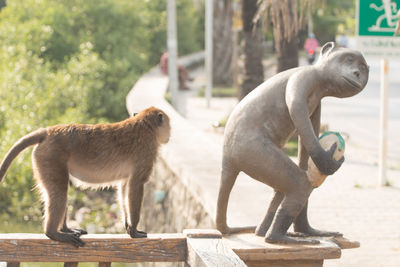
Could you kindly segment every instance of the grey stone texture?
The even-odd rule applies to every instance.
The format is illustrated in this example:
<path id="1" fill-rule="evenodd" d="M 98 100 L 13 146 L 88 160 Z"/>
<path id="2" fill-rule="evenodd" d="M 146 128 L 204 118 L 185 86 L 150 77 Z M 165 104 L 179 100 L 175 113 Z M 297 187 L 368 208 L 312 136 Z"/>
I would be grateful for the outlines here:
<path id="1" fill-rule="evenodd" d="M 370 110 L 375 110 L 379 100 L 376 95 L 377 88 L 367 86 L 365 92 L 348 100 L 340 99 L 336 101 L 329 99 L 323 100 L 322 117 L 322 124 L 328 124 L 330 130 L 343 131 L 347 134 L 345 160 L 341 168 L 326 180 L 322 186 L 314 191 L 309 200 L 309 215 L 310 223 L 320 229 L 341 231 L 347 239 L 360 241 L 361 247 L 357 249 L 343 250 L 341 258 L 336 260 L 326 260 L 323 266 L 372 266 L 400 266 L 400 159 L 399 153 L 390 154 L 391 168 L 388 173 L 388 178 L 391 183 L 390 187 L 378 187 L 378 167 L 376 163 L 377 136 L 379 132 L 375 125 L 377 115 Z M 188 94 L 186 119 L 176 113 L 163 97 L 169 80 L 155 68 L 140 79 L 127 98 L 128 111 L 139 110 L 149 106 L 155 106 L 164 110 L 171 117 L 172 133 L 170 143 L 162 148 L 160 155 L 162 161 L 158 162 L 151 180 L 156 185 L 146 184 L 146 203 L 152 204 L 151 208 L 143 212 L 142 222 L 148 224 L 175 224 L 179 226 L 161 226 L 153 232 L 167 231 L 181 228 L 200 227 L 210 227 L 215 217 L 215 208 L 219 183 L 222 152 L 222 137 L 221 130 L 212 126 L 231 111 L 236 103 L 235 98 L 212 99 L 211 108 L 207 108 L 205 99 L 195 97 L 195 92 Z M 228 209 L 228 223 L 233 226 L 257 225 L 261 220 L 267 208 L 273 192 L 269 187 L 252 179 L 241 173 L 232 192 Z M 400 130 L 399 116 L 391 116 L 389 120 L 389 151 L 398 151 L 398 139 L 392 139 Z M 188 85 L 193 89 L 204 84 L 204 69 L 198 68 L 190 73 L 196 80 Z M 164 203 L 155 204 L 151 186 L 159 190 L 167 191 Z M 377 85 L 374 76 L 379 69 L 372 65 L 370 83 Z M 393 104 L 400 103 L 400 96 L 397 92 L 389 101 Z M 165 208 L 170 212 L 160 214 Z M 169 167 L 163 170 L 163 164 Z M 260 213 L 260 207 L 265 209 Z M 181 198 L 175 201 L 174 197 Z"/>

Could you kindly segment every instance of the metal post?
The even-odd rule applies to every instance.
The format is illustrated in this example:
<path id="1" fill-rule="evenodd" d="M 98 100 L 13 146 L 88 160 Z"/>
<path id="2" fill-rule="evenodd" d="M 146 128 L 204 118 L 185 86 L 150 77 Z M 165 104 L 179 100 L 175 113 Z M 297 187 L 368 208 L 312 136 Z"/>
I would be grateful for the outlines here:
<path id="1" fill-rule="evenodd" d="M 167 17 L 168 23 L 167 30 L 168 28 L 167 36 L 168 58 L 168 68 L 169 84 L 169 88 L 171 96 L 172 105 L 177 109 L 179 108 L 178 97 L 178 81 L 177 58 L 177 33 L 176 10 L 176 0 L 167 0 Z"/>
<path id="2" fill-rule="evenodd" d="M 210 105 L 212 94 L 212 87 L 213 83 L 212 79 L 213 59 L 213 0 L 207 0 L 205 10 L 205 46 L 206 54 L 205 58 L 206 80 L 206 88 L 205 93 L 207 105 L 209 109 Z"/>
<path id="3" fill-rule="evenodd" d="M 234 89 L 238 90 L 239 86 L 239 82 L 238 77 L 239 73 L 238 64 L 238 34 L 239 36 L 238 30 L 234 29 L 233 32 L 233 47 L 232 56 L 233 80 L 234 86 L 233 84 Z"/>
<path id="4" fill-rule="evenodd" d="M 380 117 L 380 142 L 379 165 L 379 180 L 380 186 L 385 186 L 387 182 L 387 177 L 386 173 L 387 167 L 387 121 L 388 99 L 388 73 L 389 63 L 387 59 L 383 58 L 381 61 L 381 91 L 380 96 L 381 94 Z"/>

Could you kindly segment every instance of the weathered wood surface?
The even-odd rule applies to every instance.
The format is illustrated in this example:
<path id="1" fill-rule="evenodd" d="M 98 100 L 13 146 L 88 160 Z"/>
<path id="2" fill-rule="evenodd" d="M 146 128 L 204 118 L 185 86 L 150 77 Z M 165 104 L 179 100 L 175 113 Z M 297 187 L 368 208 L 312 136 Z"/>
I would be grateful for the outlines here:
<path id="1" fill-rule="evenodd" d="M 250 267 L 322 267 L 323 265 L 323 260 L 268 260 L 270 261 L 256 262 L 246 262 L 247 266 Z"/>
<path id="2" fill-rule="evenodd" d="M 48 239 L 44 234 L 27 234 L 0 234 L 0 261 L 11 262 L 181 262 L 186 260 L 186 237 L 182 234 L 149 234 L 148 238 L 131 239 L 127 234 L 117 235 L 104 234 L 88 235 L 82 236 L 82 240 L 87 244 L 83 247 L 77 248 L 69 244 L 55 241 Z"/>
<path id="3" fill-rule="evenodd" d="M 286 245 L 270 244 L 265 242 L 263 237 L 259 237 L 253 234 L 238 234 L 236 235 L 224 236 L 224 239 L 227 243 L 238 256 L 247 263 L 249 261 L 283 260 L 319 260 L 340 258 L 341 254 L 341 249 L 338 245 L 331 241 L 320 239 L 321 244 L 313 245 Z"/>
<path id="4" fill-rule="evenodd" d="M 222 238 L 222 233 L 215 229 L 185 229 L 184 228 L 183 233 L 186 237 L 197 238 Z"/>
<path id="5" fill-rule="evenodd" d="M 332 237 L 327 239 L 329 241 L 331 241 L 337 244 L 341 249 L 345 249 L 358 248 L 360 247 L 360 242 L 356 241 L 352 241 L 347 239 L 343 237 Z"/>
<path id="6" fill-rule="evenodd" d="M 243 267 L 247 265 L 232 251 L 232 249 L 225 245 L 220 232 L 212 229 L 208 230 L 200 229 L 188 229 L 183 231 L 187 237 L 187 265 L 195 267 L 202 267 L 225 266 L 223 267 L 234 266 Z"/>

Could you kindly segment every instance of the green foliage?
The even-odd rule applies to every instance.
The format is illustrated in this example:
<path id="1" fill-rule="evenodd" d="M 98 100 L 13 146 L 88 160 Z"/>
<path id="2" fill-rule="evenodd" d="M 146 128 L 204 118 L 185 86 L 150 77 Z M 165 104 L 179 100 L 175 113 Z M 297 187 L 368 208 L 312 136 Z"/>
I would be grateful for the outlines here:
<path id="1" fill-rule="evenodd" d="M 337 33 L 349 35 L 354 33 L 355 25 L 355 1 L 343 0 L 326 0 L 324 4 L 318 9 L 316 11 L 313 17 L 314 32 L 320 43 L 323 44 L 330 41 L 334 41 Z"/>
<path id="2" fill-rule="evenodd" d="M 217 97 L 235 97 L 237 96 L 237 92 L 235 88 L 229 87 L 215 87 L 213 88 L 212 89 L 212 96 Z M 201 87 L 203 88 L 200 88 L 197 95 L 200 97 L 205 97 L 205 87 Z"/>
<path id="3" fill-rule="evenodd" d="M 8 0 L 5 5 L 5 1 L 0 1 L 0 80 L 0 158 L 4 156 L 15 141 L 27 133 L 40 127 L 63 123 L 95 123 L 121 120 L 126 117 L 125 98 L 127 93 L 139 77 L 152 66 L 159 62 L 159 58 L 166 46 L 166 3 L 162 0 L 139 0 L 135 1 L 119 0 L 26 0 L 22 1 Z M 18 157 L 0 185 L 0 218 L 6 220 L 13 217 L 18 221 L 41 221 L 40 202 L 37 195 L 31 192 L 34 184 L 28 150 Z M 178 0 L 179 34 L 179 46 L 181 55 L 199 50 L 202 46 L 199 42 L 203 34 L 199 27 L 202 20 L 195 18 L 203 15 L 190 0 Z"/>
<path id="4" fill-rule="evenodd" d="M 298 143 L 297 139 L 293 140 L 289 140 L 285 145 L 283 149 L 284 151 L 288 156 L 295 157 L 298 155 Z"/>
<path id="5" fill-rule="evenodd" d="M 177 19 L 178 41 L 178 54 L 181 56 L 200 50 L 204 48 L 204 5 L 193 6 L 193 0 L 177 0 Z M 167 37 L 166 33 L 167 23 L 166 0 L 152 0 L 150 1 L 146 1 L 146 8 L 148 12 L 144 12 L 143 15 L 147 22 L 146 27 L 153 30 L 147 32 L 150 49 L 154 52 L 150 54 L 149 60 L 152 66 L 158 63 L 161 55 L 166 49 Z"/>

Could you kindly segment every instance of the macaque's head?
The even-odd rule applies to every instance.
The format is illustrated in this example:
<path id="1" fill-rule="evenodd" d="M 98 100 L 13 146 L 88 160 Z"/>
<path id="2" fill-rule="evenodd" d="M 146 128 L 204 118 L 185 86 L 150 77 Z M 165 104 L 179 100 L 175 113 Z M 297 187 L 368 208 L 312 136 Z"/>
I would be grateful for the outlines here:
<path id="1" fill-rule="evenodd" d="M 160 109 L 154 107 L 150 107 L 138 113 L 134 113 L 133 116 L 135 119 L 135 121 L 140 121 L 144 122 L 144 125 L 149 125 L 154 131 L 156 140 L 160 144 L 164 144 L 168 142 L 170 137 L 170 129 L 171 131 L 170 122 L 168 115 Z"/>
<path id="2" fill-rule="evenodd" d="M 329 83 L 325 85 L 328 91 L 326 95 L 343 98 L 352 96 L 362 91 L 367 83 L 369 75 L 369 68 L 363 56 L 360 52 L 351 49 L 338 47 L 332 42 L 327 43 L 321 48 L 320 57 L 316 65 L 321 70 L 325 80 Z"/>

